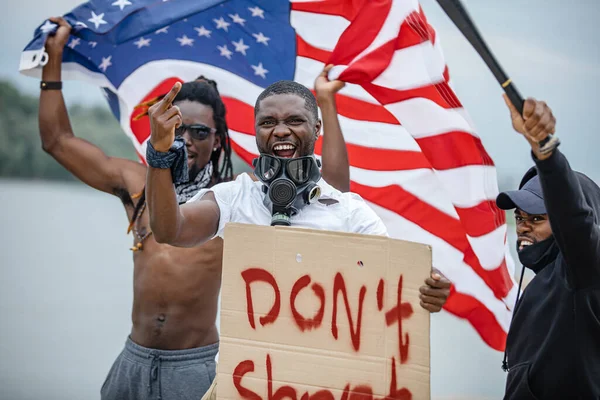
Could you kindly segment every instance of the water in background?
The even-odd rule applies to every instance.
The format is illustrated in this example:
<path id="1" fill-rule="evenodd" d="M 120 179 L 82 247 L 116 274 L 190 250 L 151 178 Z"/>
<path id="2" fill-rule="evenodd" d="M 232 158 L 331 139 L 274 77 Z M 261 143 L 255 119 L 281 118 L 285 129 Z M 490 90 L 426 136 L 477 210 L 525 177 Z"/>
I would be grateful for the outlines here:
<path id="1" fill-rule="evenodd" d="M 126 234 L 127 222 L 123 207 L 115 197 L 98 192 L 79 184 L 7 181 L 0 181 L 0 308 L 2 319 L 0 334 L 0 400 L 76 400 L 99 399 L 99 390 L 112 363 L 120 351 L 129 332 L 132 295 L 132 280 L 131 239 Z M 500 399 L 503 394 L 505 375 L 501 368 L 502 354 L 487 347 L 469 325 L 445 312 L 431 316 L 431 382 L 433 399 Z M 514 244 L 514 233 L 511 229 L 509 240 Z"/>

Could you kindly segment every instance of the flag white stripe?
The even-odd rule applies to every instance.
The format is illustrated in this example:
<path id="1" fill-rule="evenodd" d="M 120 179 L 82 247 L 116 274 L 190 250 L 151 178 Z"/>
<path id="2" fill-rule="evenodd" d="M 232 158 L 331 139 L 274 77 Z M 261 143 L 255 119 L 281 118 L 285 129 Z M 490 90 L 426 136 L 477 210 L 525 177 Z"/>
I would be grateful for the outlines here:
<path id="1" fill-rule="evenodd" d="M 382 123 L 375 123 L 367 121 L 356 120 L 339 115 L 338 117 L 345 141 L 352 144 L 367 147 L 382 149 L 413 151 L 421 152 L 420 148 L 415 140 L 410 135 L 403 126 L 399 125 Z"/>
<path id="2" fill-rule="evenodd" d="M 492 270 L 498 268 L 506 256 L 505 248 L 496 245 L 503 242 L 505 239 L 507 231 L 507 225 L 505 224 L 480 237 L 467 236 L 468 240 L 477 256 L 482 267 L 486 270 Z"/>
<path id="3" fill-rule="evenodd" d="M 462 131 L 473 134 L 473 130 L 469 123 L 457 109 L 444 109 L 437 104 L 430 100 L 425 98 L 413 98 L 384 106 L 406 127 L 413 137 L 420 138 L 428 137 L 453 131 Z"/>
<path id="4" fill-rule="evenodd" d="M 484 201 L 495 200 L 499 192 L 496 176 L 496 168 L 492 166 L 478 165 L 471 165 L 445 170 L 436 170 L 439 179 L 452 201 L 457 207 L 464 208 L 472 207 Z"/>
<path id="5" fill-rule="evenodd" d="M 438 44 L 432 47 L 431 42 L 425 42 L 406 48 L 396 50 L 389 65 L 384 72 L 377 77 L 372 84 L 398 90 L 407 90 L 431 85 L 434 82 L 440 82 L 444 80 L 443 74 L 446 66 L 443 58 L 437 48 Z M 402 74 L 397 72 L 402 70 Z"/>
<path id="6" fill-rule="evenodd" d="M 311 45 L 331 52 L 336 46 L 340 36 L 351 23 L 347 20 L 340 16 L 321 14 L 301 11 L 291 10 L 290 21 L 297 34 L 304 40 Z"/>

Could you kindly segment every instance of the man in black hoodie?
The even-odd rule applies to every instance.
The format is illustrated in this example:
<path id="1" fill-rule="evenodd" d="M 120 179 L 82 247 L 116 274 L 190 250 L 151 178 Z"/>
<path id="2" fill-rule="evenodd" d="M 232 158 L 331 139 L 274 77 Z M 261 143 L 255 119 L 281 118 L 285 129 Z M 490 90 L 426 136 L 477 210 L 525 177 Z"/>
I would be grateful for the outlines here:
<path id="1" fill-rule="evenodd" d="M 528 99 L 525 103 L 522 117 L 505 96 L 511 114 L 513 126 L 530 143 L 535 166 L 526 173 L 518 190 L 501 193 L 496 202 L 501 209 L 515 209 L 518 239 L 517 243 L 518 255 L 523 266 L 532 269 L 536 275 L 526 288 L 516 306 L 507 340 L 507 362 L 503 367 L 508 369 L 505 399 L 572 399 L 599 400 L 600 394 L 600 188 L 588 177 L 571 169 L 564 155 L 557 149 L 549 154 L 540 154 L 538 143 L 554 131 L 555 119 L 546 103 Z"/>

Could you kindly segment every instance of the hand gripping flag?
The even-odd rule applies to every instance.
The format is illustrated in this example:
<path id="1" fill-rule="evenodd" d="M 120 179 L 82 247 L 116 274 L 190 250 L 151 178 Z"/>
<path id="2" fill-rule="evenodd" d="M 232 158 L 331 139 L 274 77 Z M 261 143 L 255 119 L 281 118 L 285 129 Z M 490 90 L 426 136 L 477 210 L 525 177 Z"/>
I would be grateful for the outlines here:
<path id="1" fill-rule="evenodd" d="M 507 228 L 504 213 L 493 204 L 498 191 L 495 167 L 478 137 L 468 115 L 453 90 L 437 34 L 425 16 L 417 0 L 336 0 L 287 2 L 283 0 L 196 0 L 111 0 L 84 3 L 63 17 L 75 28 L 63 54 L 63 78 L 90 82 L 101 87 L 112 111 L 142 159 L 150 130 L 148 118 L 137 118 L 144 110 L 135 107 L 167 92 L 176 81 L 189 81 L 203 75 L 217 82 L 228 111 L 228 123 L 234 151 L 249 164 L 257 154 L 252 111 L 256 98 L 265 87 L 278 80 L 295 80 L 310 88 L 326 63 L 335 65 L 329 76 L 349 83 L 337 96 L 339 117 L 349 153 L 352 191 L 362 195 L 384 221 L 392 237 L 431 244 L 434 266 L 454 283 L 445 310 L 468 321 L 490 347 L 503 351 L 517 289 L 512 276 L 514 268 L 506 242 Z M 57 27 L 47 20 L 34 31 L 34 38 L 22 53 L 20 69 L 23 74 L 39 77 L 47 56 L 44 51 L 45 38 Z M 318 157 L 321 153 L 321 141 L 315 146 Z"/>

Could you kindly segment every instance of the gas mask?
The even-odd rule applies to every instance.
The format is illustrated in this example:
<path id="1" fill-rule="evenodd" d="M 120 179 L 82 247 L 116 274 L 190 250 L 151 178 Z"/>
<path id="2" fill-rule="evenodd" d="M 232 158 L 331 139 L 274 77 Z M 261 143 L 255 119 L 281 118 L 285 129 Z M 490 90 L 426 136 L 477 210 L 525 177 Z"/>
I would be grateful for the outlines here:
<path id="1" fill-rule="evenodd" d="M 301 208 L 318 200 L 321 192 L 320 188 L 316 183 L 321 177 L 320 169 L 321 163 L 312 156 L 308 156 L 290 159 L 261 154 L 259 158 L 253 160 L 254 172 L 255 176 L 264 184 L 263 189 L 268 196 L 272 204 L 272 217 L 271 226 L 280 225 L 291 226 L 290 217 L 298 212 Z"/>

